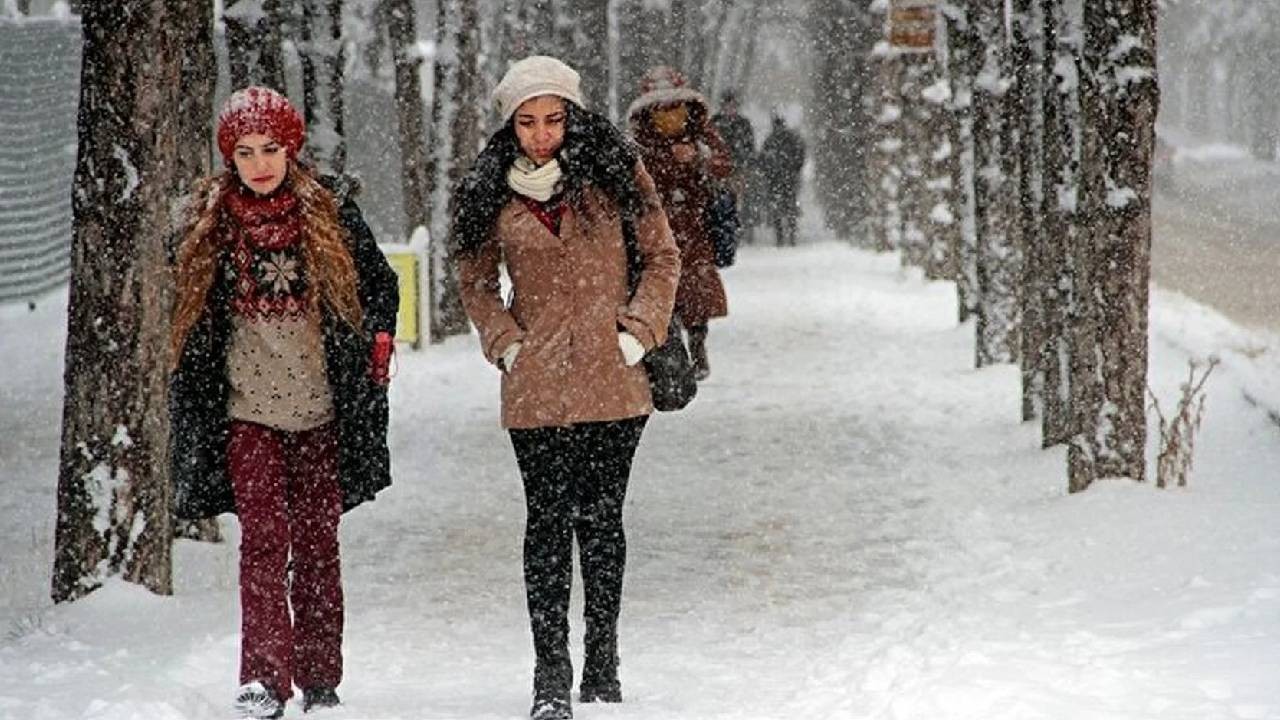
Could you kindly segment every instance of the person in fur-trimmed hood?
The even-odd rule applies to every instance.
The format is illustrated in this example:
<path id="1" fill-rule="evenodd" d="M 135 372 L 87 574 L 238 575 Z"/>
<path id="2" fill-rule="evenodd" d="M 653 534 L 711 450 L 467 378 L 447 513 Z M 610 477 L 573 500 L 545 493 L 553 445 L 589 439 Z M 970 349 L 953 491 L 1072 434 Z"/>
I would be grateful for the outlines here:
<path id="1" fill-rule="evenodd" d="M 297 160 L 304 136 L 303 118 L 284 96 L 265 87 L 251 87 L 232 94 L 219 114 L 216 139 L 227 169 L 203 182 L 191 201 L 175 270 L 177 284 L 171 340 L 174 363 L 170 386 L 171 452 L 175 513 L 179 519 L 199 519 L 234 511 L 242 528 L 239 577 L 242 620 L 240 687 L 234 703 L 244 717 L 280 717 L 296 683 L 303 691 L 303 710 L 339 704 L 336 688 L 342 679 L 343 602 L 338 541 L 339 516 L 389 485 L 387 370 L 398 302 L 397 281 L 345 186 L 320 178 Z"/>
<path id="2" fill-rule="evenodd" d="M 626 551 L 622 512 L 634 454 L 653 404 L 642 356 L 667 338 L 681 260 L 654 185 L 632 144 L 607 119 L 582 107 L 578 72 L 553 57 L 535 56 L 515 62 L 492 93 L 502 121 L 457 192 L 452 231 L 464 307 L 479 333 L 484 356 L 501 370 L 502 423 L 510 435 L 525 490 L 527 520 L 524 547 L 524 578 L 535 652 L 532 719 L 565 720 L 572 717 L 568 618 L 574 537 L 578 543 L 584 588 L 585 650 L 579 701 L 621 702 L 617 629 Z M 632 291 L 623 222 L 632 224 L 641 271 Z M 499 266 L 505 262 L 513 293 L 509 303 L 500 295 Z"/>
<path id="3" fill-rule="evenodd" d="M 698 380 L 706 379 L 710 372 L 706 343 L 709 319 L 728 316 L 726 290 L 716 265 L 713 240 L 706 224 L 707 211 L 719 183 L 728 180 L 734 169 L 729 151 L 711 122 L 707 102 L 701 94 L 688 86 L 682 74 L 666 65 L 649 69 L 641 83 L 641 93 L 628 108 L 629 129 L 642 148 L 642 156 L 660 195 L 682 258 L 682 270 L 676 301 L 676 314 L 688 332 L 690 349 Z"/>

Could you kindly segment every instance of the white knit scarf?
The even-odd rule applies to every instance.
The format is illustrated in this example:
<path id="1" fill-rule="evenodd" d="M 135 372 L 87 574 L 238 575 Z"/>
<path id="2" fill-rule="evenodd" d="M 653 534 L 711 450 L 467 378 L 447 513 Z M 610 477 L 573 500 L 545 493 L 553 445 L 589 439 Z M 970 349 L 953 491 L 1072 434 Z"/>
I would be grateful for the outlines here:
<path id="1" fill-rule="evenodd" d="M 562 178 L 561 168 L 557 160 L 553 159 L 541 166 L 537 166 L 533 161 L 524 156 L 519 156 L 507 173 L 507 184 L 515 192 L 540 202 L 545 202 L 555 195 Z"/>

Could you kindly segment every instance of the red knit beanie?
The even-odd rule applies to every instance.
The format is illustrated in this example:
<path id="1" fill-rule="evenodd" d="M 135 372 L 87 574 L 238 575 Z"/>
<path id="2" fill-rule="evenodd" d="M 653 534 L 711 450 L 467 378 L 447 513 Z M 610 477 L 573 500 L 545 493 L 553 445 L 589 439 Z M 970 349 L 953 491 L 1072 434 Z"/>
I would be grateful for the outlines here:
<path id="1" fill-rule="evenodd" d="M 218 116 L 217 137 L 218 147 L 228 168 L 233 166 L 233 155 L 236 142 L 244 136 L 257 133 L 269 136 L 285 148 L 290 159 L 296 159 L 304 141 L 305 131 L 303 118 L 285 96 L 267 87 L 251 86 L 232 94 L 225 102 Z"/>

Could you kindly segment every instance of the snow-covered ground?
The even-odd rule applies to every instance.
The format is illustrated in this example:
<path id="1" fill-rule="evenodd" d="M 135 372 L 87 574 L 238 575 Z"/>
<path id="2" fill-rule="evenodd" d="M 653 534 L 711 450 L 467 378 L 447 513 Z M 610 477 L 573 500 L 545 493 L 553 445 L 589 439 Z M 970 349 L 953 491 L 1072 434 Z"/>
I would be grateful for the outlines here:
<path id="1" fill-rule="evenodd" d="M 1111 480 L 1073 497 L 1065 494 L 1064 450 L 1039 450 L 1037 428 L 1018 422 L 1018 375 L 1013 367 L 972 370 L 972 327 L 955 327 L 954 287 L 899 270 L 898 260 L 819 241 L 791 251 L 752 246 L 727 274 L 733 316 L 711 328 L 712 376 L 688 411 L 654 417 L 638 456 L 627 509 L 630 557 L 621 630 L 625 705 L 575 707 L 579 719 L 759 719 L 1216 720 L 1280 718 L 1280 428 L 1245 398 L 1280 399 L 1276 338 L 1244 330 L 1178 295 L 1154 293 L 1151 385 L 1169 403 L 1191 357 L 1219 353 L 1191 486 L 1180 491 Z M 482 362 L 473 335 L 402 356 L 392 388 L 394 487 L 344 519 L 342 530 L 347 609 L 345 705 L 317 718 L 516 719 L 527 713 L 532 659 L 519 570 L 523 506 L 511 448 L 497 423 L 497 376 Z M 116 581 L 78 603 L 51 608 L 46 600 L 54 513 L 65 300 L 53 299 L 34 310 L 0 309 L 0 719 L 225 719 L 237 683 L 236 523 L 224 520 L 228 543 L 177 547 L 175 597 L 160 597 Z"/>
<path id="2" fill-rule="evenodd" d="M 1280 260 L 1280 221 L 1275 214 L 1280 201 L 1280 165 L 1254 159 L 1241 147 L 1216 143 L 1170 129 L 1161 129 L 1169 149 L 1170 162 L 1157 163 L 1153 216 L 1155 231 L 1153 247 L 1153 275 L 1156 282 L 1216 308 L 1238 324 L 1280 334 L 1280 284 L 1276 281 Z"/>

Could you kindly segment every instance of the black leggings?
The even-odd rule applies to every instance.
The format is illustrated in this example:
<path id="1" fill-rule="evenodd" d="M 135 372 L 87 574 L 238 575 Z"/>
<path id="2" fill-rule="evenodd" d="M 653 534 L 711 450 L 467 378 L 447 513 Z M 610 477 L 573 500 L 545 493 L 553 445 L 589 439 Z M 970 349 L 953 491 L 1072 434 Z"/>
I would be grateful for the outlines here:
<path id="1" fill-rule="evenodd" d="M 584 583 L 585 646 L 584 681 L 593 684 L 617 683 L 617 629 L 626 552 L 622 512 L 632 460 L 648 416 L 641 416 L 618 421 L 585 423 L 570 426 L 510 430 L 510 434 L 525 488 L 527 520 L 524 548 L 524 574 L 536 659 L 534 686 L 536 697 L 569 697 L 574 674 L 568 648 L 568 611 L 572 578 L 572 545 L 576 534 Z"/>

